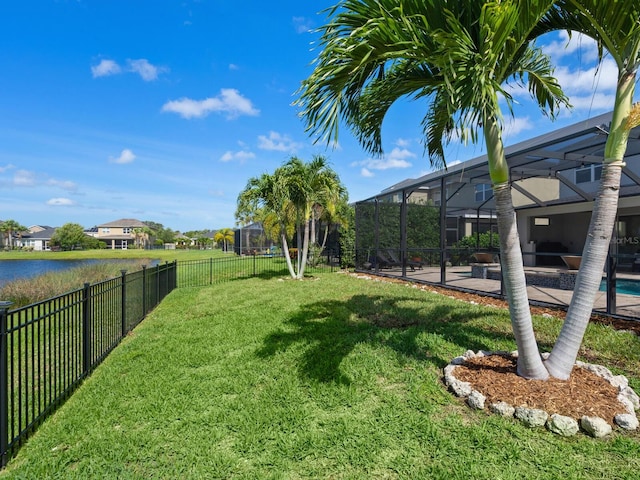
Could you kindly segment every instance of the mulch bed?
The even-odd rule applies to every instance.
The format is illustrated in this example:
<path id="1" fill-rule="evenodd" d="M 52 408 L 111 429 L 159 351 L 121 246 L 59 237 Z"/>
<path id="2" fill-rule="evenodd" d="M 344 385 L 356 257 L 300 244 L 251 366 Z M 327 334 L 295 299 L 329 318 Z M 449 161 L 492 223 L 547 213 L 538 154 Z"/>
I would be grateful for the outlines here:
<path id="1" fill-rule="evenodd" d="M 515 407 L 521 406 L 544 410 L 550 415 L 555 413 L 579 420 L 583 415 L 600 417 L 613 425 L 613 417 L 619 413 L 628 413 L 624 407 L 617 399 L 618 390 L 603 378 L 583 368 L 575 367 L 569 380 L 550 379 L 545 381 L 524 379 L 516 374 L 516 358 L 500 355 L 488 355 L 467 360 L 464 365 L 456 367 L 454 375 L 458 380 L 469 382 L 473 389 L 483 394 L 486 398 L 487 404 L 503 401 Z M 496 298 L 429 285 L 426 289 L 467 302 L 507 309 L 508 305 L 506 301 Z M 613 329 L 631 331 L 640 336 L 640 321 L 616 319 L 593 314 L 590 321 L 610 325 Z M 531 313 L 539 315 L 548 314 L 561 319 L 565 318 L 566 310 L 559 308 L 532 306 Z M 378 276 L 381 280 L 404 284 L 411 283 L 404 280 Z"/>
<path id="2" fill-rule="evenodd" d="M 583 368 L 574 367 L 569 380 L 565 381 L 551 378 L 545 381 L 524 379 L 516 374 L 516 358 L 499 355 L 488 355 L 467 360 L 464 364 L 456 367 L 454 373 L 455 378 L 461 381 L 469 382 L 473 389 L 485 395 L 487 404 L 505 402 L 515 407 L 522 406 L 546 411 L 549 415 L 558 414 L 570 417 L 579 421 L 582 416 L 596 416 L 605 420 L 613 426 L 615 414 L 629 413 L 617 399 L 618 390 L 603 378 Z"/>

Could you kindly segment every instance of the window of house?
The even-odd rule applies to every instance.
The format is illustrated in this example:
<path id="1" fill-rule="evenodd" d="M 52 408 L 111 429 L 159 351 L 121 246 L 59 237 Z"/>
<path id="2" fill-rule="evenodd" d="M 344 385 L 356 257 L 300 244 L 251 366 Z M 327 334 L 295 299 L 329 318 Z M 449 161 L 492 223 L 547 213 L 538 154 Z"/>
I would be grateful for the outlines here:
<path id="1" fill-rule="evenodd" d="M 476 202 L 482 202 L 492 198 L 493 194 L 492 188 L 490 184 L 479 184 L 475 186 L 475 198 Z"/>
<path id="2" fill-rule="evenodd" d="M 575 173 L 575 180 L 576 184 L 589 183 L 600 180 L 602 171 L 602 164 L 591 164 L 582 167 L 576 168 Z"/>
<path id="3" fill-rule="evenodd" d="M 550 218 L 546 217 L 535 217 L 534 220 L 534 225 L 539 226 L 549 226 L 550 224 Z"/>
<path id="4" fill-rule="evenodd" d="M 132 228 L 130 227 L 123 227 L 123 234 L 128 234 L 132 233 Z"/>
<path id="5" fill-rule="evenodd" d="M 108 227 L 103 227 L 101 230 L 101 231 L 103 234 L 107 234 L 110 233 L 110 228 Z"/>

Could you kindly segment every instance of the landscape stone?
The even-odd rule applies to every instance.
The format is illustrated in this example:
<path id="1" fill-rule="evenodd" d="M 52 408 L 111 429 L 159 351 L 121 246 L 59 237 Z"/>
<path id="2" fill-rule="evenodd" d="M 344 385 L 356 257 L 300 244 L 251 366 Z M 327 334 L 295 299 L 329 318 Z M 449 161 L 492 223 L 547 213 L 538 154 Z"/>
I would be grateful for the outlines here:
<path id="1" fill-rule="evenodd" d="M 490 405 L 490 411 L 504 417 L 513 417 L 515 412 L 515 407 L 505 402 L 501 401 L 501 402 L 494 403 Z"/>
<path id="2" fill-rule="evenodd" d="M 623 429 L 633 431 L 637 429 L 639 425 L 639 422 L 635 414 L 617 414 L 614 418 L 615 423 Z"/>
<path id="3" fill-rule="evenodd" d="M 548 417 L 548 413 L 542 410 L 538 409 L 534 409 L 523 407 L 515 407 L 515 417 L 522 421 L 526 425 L 530 427 L 538 427 L 543 426 L 546 424 Z"/>
<path id="4" fill-rule="evenodd" d="M 485 408 L 485 403 L 486 397 L 477 391 L 473 390 L 467 398 L 467 403 L 471 408 L 481 410 Z"/>
<path id="5" fill-rule="evenodd" d="M 608 435 L 612 433 L 612 426 L 603 419 L 599 417 L 595 417 L 583 416 L 580 421 L 580 425 L 583 430 L 590 435 L 596 438 L 601 438 Z"/>
<path id="6" fill-rule="evenodd" d="M 448 385 L 457 397 L 466 397 L 471 394 L 472 390 L 470 383 L 460 381 L 454 378 L 452 382 Z"/>
<path id="7" fill-rule="evenodd" d="M 640 409 L 640 398 L 633 389 L 628 386 L 620 389 L 620 394 L 629 400 L 635 410 Z"/>
<path id="8" fill-rule="evenodd" d="M 552 414 L 547 423 L 547 428 L 552 432 L 558 434 L 562 436 L 572 436 L 576 434 L 579 430 L 579 425 L 577 421 L 573 418 L 557 414 Z"/>

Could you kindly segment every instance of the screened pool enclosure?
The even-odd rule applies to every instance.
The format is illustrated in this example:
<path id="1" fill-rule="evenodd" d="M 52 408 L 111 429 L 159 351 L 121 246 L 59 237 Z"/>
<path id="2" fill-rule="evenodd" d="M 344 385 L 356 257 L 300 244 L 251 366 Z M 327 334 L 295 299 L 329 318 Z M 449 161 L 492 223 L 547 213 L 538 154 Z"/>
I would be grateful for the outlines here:
<path id="1" fill-rule="evenodd" d="M 416 179 L 408 179 L 356 204 L 356 270 L 370 272 L 498 296 L 502 294 L 496 216 L 486 155 Z M 530 297 L 533 302 L 568 305 L 588 229 L 592 207 L 598 189 L 604 150 L 611 114 L 604 114 L 509 147 L 506 152 Z M 622 177 L 616 227 L 612 241 L 601 293 L 596 302 L 596 310 L 617 316 L 640 317 L 640 127 L 631 132 Z M 637 296 L 626 286 L 638 282 Z M 616 289 L 619 279 L 626 281 L 624 289 Z"/>

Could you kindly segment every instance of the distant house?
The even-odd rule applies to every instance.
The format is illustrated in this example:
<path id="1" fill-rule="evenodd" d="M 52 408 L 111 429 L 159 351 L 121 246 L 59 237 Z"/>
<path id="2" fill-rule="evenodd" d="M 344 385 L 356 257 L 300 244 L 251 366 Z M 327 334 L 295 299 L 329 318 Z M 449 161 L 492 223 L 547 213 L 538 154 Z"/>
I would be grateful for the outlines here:
<path id="1" fill-rule="evenodd" d="M 57 228 L 54 227 L 35 225 L 28 228 L 28 232 L 22 233 L 20 238 L 17 241 L 19 246 L 33 249 L 35 251 L 50 251 L 50 241 Z"/>
<path id="2" fill-rule="evenodd" d="M 88 233 L 106 244 L 106 249 L 128 249 L 129 247 L 144 248 L 148 243 L 149 239 L 148 234 L 141 230 L 148 226 L 141 221 L 134 219 L 121 219 L 96 226 L 98 230 Z"/>

